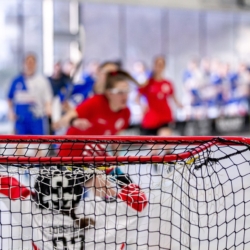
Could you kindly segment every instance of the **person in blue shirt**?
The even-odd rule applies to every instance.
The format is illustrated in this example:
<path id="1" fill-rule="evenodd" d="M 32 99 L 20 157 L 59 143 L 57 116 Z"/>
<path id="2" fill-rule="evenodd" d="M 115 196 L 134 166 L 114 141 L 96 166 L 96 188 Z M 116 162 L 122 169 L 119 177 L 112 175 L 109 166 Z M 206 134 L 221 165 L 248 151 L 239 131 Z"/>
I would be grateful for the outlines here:
<path id="1" fill-rule="evenodd" d="M 15 122 L 15 133 L 19 135 L 42 135 L 47 133 L 47 118 L 51 113 L 52 90 L 49 82 L 46 77 L 43 76 L 36 73 L 36 68 L 37 64 L 36 57 L 33 53 L 28 53 L 24 60 L 23 72 L 16 77 L 12 82 L 8 94 L 9 112 L 9 116 L 12 121 Z"/>
<path id="2" fill-rule="evenodd" d="M 95 79 L 89 75 L 88 75 L 83 78 L 83 83 L 80 83 L 72 85 L 68 85 L 68 91 L 70 91 L 70 95 L 69 100 L 72 106 L 76 106 L 80 104 L 81 102 L 85 100 L 93 94 L 93 88 L 95 81 Z M 73 89 L 70 89 L 71 88 Z"/>
<path id="3" fill-rule="evenodd" d="M 203 102 L 201 94 L 201 90 L 203 86 L 204 76 L 203 78 L 203 73 L 200 68 L 199 66 L 199 62 L 197 59 L 193 59 L 189 61 L 187 68 L 184 72 L 183 75 L 183 81 L 185 89 L 187 93 L 185 103 L 190 106 L 194 108 L 199 107 L 203 106 Z M 194 113 L 196 113 L 195 109 L 194 109 Z"/>

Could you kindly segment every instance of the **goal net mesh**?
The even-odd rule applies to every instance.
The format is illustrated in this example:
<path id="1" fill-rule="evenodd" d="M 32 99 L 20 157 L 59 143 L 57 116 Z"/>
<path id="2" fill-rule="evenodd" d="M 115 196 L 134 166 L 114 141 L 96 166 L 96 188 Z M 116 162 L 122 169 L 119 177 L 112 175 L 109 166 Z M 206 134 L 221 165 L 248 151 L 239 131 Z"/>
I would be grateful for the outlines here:
<path id="1" fill-rule="evenodd" d="M 249 138 L 190 137 L 171 137 L 167 138 L 147 137 L 94 137 L 90 138 L 60 137 L 41 137 L 1 136 L 0 142 L 0 249 L 111 249 L 250 249 L 250 169 Z"/>

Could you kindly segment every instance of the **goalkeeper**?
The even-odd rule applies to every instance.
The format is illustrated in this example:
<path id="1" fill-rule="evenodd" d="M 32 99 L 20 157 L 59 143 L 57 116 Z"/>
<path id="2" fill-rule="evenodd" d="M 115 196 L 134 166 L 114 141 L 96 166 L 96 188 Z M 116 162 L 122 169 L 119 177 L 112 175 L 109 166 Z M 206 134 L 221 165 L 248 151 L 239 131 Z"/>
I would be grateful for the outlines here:
<path id="1" fill-rule="evenodd" d="M 42 169 L 36 179 L 34 187 L 34 191 L 23 185 L 15 177 L 6 175 L 0 175 L 0 192 L 1 202 L 5 203 L 6 210 L 1 205 L 1 212 L 10 211 L 13 218 L 16 222 L 15 227 L 20 229 L 20 239 L 21 245 L 12 246 L 12 249 L 32 249 L 37 250 L 48 249 L 76 250 L 89 249 L 106 249 L 107 246 L 112 249 L 134 249 L 137 241 L 136 234 L 139 223 L 138 213 L 141 214 L 145 213 L 148 201 L 146 195 L 142 192 L 138 186 L 132 183 L 124 184 L 101 171 L 94 169 L 83 169 L 75 168 L 71 171 L 67 170 L 63 171 L 52 167 L 48 169 Z M 87 187 L 92 194 L 83 200 L 83 186 Z M 112 197 L 116 199 L 111 202 L 103 201 L 107 197 Z"/>

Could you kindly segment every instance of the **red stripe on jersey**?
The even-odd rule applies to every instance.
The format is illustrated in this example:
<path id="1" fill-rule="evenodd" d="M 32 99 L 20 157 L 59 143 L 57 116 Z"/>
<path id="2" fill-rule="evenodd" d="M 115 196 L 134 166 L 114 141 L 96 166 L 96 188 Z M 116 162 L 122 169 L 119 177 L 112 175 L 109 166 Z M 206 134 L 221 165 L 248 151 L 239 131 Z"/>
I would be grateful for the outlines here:
<path id="1" fill-rule="evenodd" d="M 122 200 L 126 202 L 127 204 L 128 205 L 134 209 L 140 212 L 147 206 L 148 202 L 147 198 L 144 192 L 141 191 L 138 185 L 131 183 L 123 188 L 121 192 L 119 193 L 117 197 Z"/>
<path id="2" fill-rule="evenodd" d="M 13 200 L 16 199 L 20 198 L 23 199 L 27 198 L 31 193 L 31 191 L 20 183 L 16 178 L 12 177 L 4 176 L 0 176 L 0 193 L 8 197 Z"/>
<path id="3" fill-rule="evenodd" d="M 125 243 L 122 243 L 120 250 L 124 250 L 125 248 Z"/>
<path id="4" fill-rule="evenodd" d="M 36 243 L 32 242 L 33 250 L 39 250 L 39 248 L 34 244 Z"/>

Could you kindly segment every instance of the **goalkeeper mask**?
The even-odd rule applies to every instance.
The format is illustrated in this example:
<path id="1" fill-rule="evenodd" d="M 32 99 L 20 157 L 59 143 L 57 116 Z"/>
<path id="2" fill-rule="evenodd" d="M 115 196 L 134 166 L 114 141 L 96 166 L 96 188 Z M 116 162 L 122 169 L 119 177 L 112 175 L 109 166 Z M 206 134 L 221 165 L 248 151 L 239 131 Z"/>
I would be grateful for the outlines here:
<path id="1" fill-rule="evenodd" d="M 36 193 L 36 202 L 39 207 L 43 209 L 48 209 L 68 211 L 77 206 L 81 199 L 83 192 L 82 184 L 79 179 L 79 173 L 77 174 L 71 171 L 65 170 L 67 171 L 62 171 L 58 169 L 43 169 L 40 173 L 36 180 L 34 188 Z"/>

